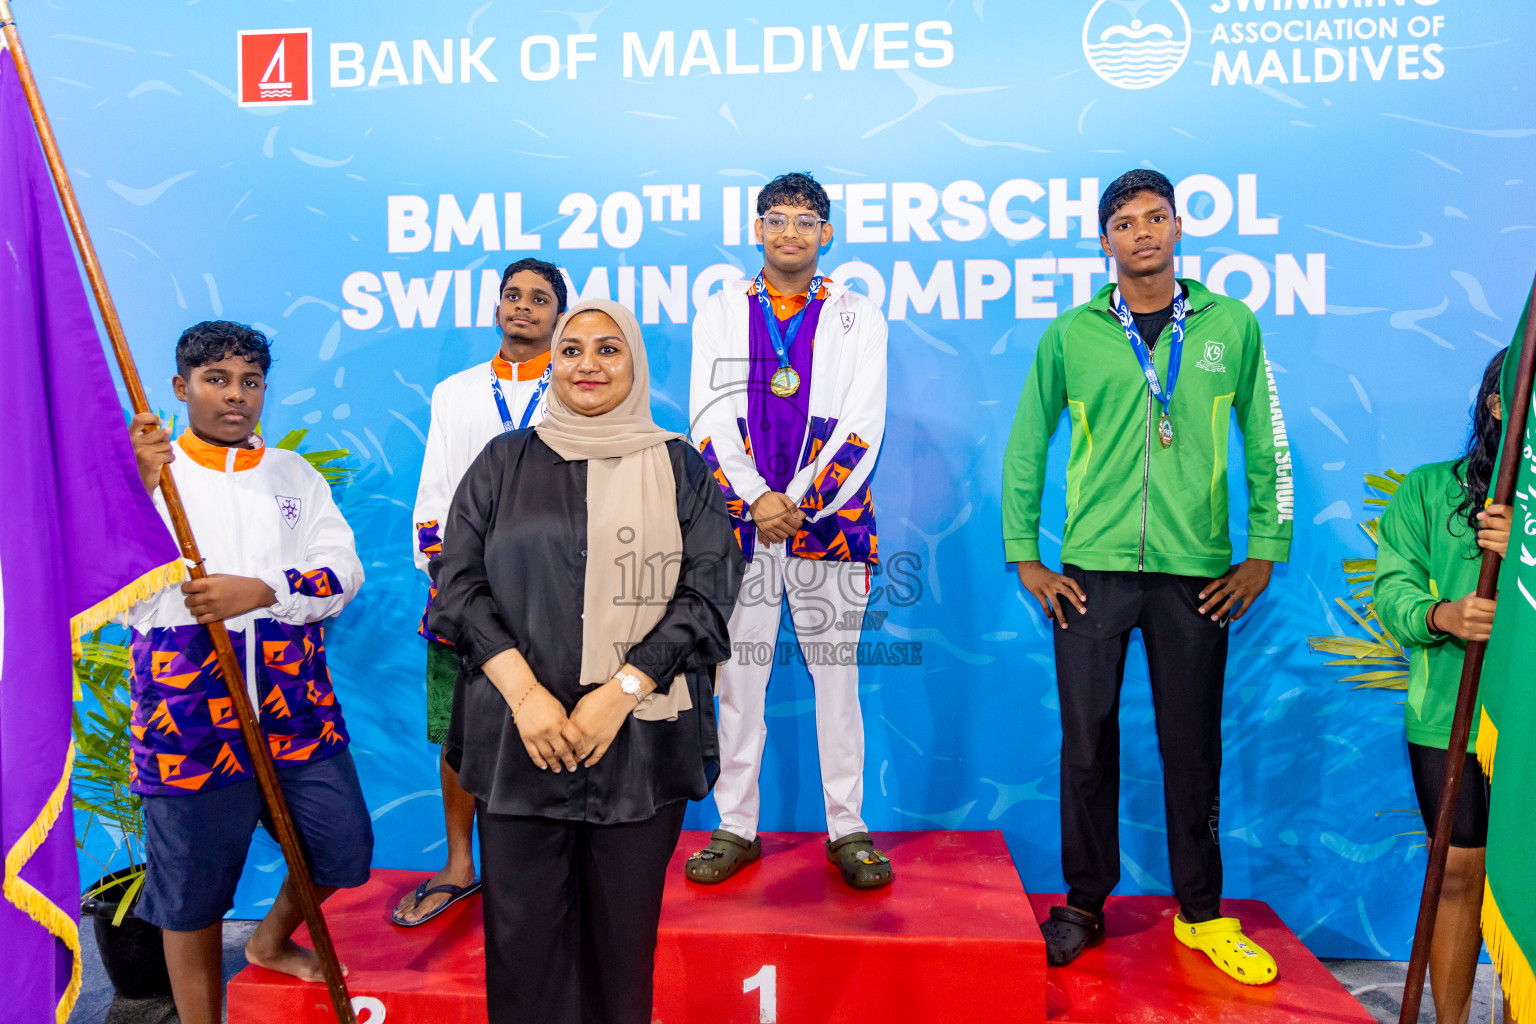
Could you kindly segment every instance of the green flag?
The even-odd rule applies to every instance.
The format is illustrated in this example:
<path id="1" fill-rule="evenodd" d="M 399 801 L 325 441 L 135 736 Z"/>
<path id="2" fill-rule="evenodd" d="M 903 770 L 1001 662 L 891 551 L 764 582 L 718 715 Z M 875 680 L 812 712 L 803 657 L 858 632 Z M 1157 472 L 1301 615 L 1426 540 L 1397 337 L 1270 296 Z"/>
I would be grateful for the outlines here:
<path id="1" fill-rule="evenodd" d="M 1504 367 L 1501 389 L 1506 429 L 1521 429 L 1525 435 L 1516 484 L 1510 545 L 1499 574 L 1499 604 L 1484 663 L 1480 690 L 1482 708 L 1476 752 L 1492 784 L 1485 895 L 1482 913 L 1483 932 L 1515 1021 L 1536 1021 L 1536 977 L 1532 966 L 1536 948 L 1536 864 L 1529 824 L 1536 819 L 1536 672 L 1531 671 L 1536 655 L 1536 419 L 1531 408 L 1517 410 L 1513 397 L 1528 308 L 1516 330 Z"/>

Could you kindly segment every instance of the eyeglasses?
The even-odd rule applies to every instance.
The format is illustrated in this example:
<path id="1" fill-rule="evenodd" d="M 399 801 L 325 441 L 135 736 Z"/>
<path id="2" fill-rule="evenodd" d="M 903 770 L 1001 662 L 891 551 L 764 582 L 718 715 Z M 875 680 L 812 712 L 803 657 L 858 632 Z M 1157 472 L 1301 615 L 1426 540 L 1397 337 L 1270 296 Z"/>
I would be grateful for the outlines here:
<path id="1" fill-rule="evenodd" d="M 792 223 L 797 234 L 809 235 L 815 232 L 820 224 L 825 223 L 823 219 L 807 214 L 798 215 L 792 218 L 782 213 L 767 213 L 760 218 L 766 230 L 775 234 L 784 232 Z"/>

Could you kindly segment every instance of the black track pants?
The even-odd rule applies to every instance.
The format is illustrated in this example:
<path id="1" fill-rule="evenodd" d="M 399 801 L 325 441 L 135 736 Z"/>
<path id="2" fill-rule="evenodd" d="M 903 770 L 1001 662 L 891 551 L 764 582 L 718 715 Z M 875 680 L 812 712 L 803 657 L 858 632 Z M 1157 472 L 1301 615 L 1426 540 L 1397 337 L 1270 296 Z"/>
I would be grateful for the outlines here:
<path id="1" fill-rule="evenodd" d="M 1218 830 L 1221 747 L 1220 725 L 1228 630 L 1198 613 L 1200 589 L 1208 579 L 1154 573 L 1087 571 L 1068 565 L 1062 570 L 1081 585 L 1088 598 L 1086 616 L 1066 605 L 1067 629 L 1053 629 L 1062 728 L 1061 775 L 1062 858 L 1070 906 L 1097 913 L 1121 877 L 1118 832 L 1120 764 L 1119 699 L 1130 632 L 1140 628 L 1147 653 L 1158 743 L 1164 768 L 1165 806 L 1172 885 L 1186 919 L 1196 923 L 1219 916 L 1222 875 Z"/>

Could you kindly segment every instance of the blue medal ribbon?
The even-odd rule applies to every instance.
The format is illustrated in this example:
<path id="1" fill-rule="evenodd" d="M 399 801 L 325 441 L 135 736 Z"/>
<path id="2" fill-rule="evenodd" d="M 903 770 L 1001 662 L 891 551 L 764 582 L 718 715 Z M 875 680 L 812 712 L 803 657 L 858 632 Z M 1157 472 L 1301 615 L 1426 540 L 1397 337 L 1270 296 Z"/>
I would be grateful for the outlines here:
<path id="1" fill-rule="evenodd" d="M 1122 292 L 1116 288 L 1115 312 L 1123 327 L 1132 350 L 1148 383 L 1149 391 L 1161 404 L 1163 413 L 1159 428 L 1160 440 L 1164 448 L 1172 446 L 1173 435 L 1170 407 L 1179 373 L 1185 332 L 1184 324 L 1188 301 L 1178 284 L 1173 305 L 1169 346 L 1168 377 L 1166 390 L 1158 378 L 1150 349 L 1142 337 Z"/>
<path id="2" fill-rule="evenodd" d="M 805 314 L 822 286 L 823 278 L 819 275 L 813 278 L 806 294 L 806 303 L 789 322 L 787 328 L 781 330 L 779 320 L 772 307 L 763 273 L 761 270 L 754 281 L 753 289 L 758 299 L 769 337 L 779 361 L 779 372 L 787 371 L 793 377 L 794 387 L 789 390 L 791 395 L 798 387 L 798 376 L 791 368 L 788 351 L 797 333 Z"/>
<path id="3" fill-rule="evenodd" d="M 552 370 L 552 359 L 540 378 L 537 386 L 526 407 L 520 424 L 515 424 L 500 384 L 500 380 L 496 375 L 493 367 L 492 388 L 494 398 L 503 423 L 503 431 L 507 432 L 528 427 L 537 408 L 550 383 Z"/>

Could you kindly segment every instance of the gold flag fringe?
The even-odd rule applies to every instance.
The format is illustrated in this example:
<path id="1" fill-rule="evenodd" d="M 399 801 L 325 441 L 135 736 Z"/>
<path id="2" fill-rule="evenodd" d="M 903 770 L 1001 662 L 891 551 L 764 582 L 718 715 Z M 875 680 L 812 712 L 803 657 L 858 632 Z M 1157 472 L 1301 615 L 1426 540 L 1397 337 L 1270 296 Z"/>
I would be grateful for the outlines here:
<path id="1" fill-rule="evenodd" d="M 134 580 L 107 598 L 71 617 L 70 630 L 73 660 L 79 660 L 83 655 L 81 637 L 109 623 L 113 618 L 161 590 L 190 579 L 185 562 L 178 558 L 171 562 L 153 569 Z M 78 677 L 74 681 L 74 700 L 80 700 L 82 696 Z"/>
<path id="2" fill-rule="evenodd" d="M 3 892 L 6 899 L 67 946 L 72 955 L 71 979 L 55 1010 L 56 1024 L 66 1024 L 81 990 L 82 972 L 77 915 L 68 913 L 48 899 L 43 893 L 20 877 L 20 871 L 42 844 L 62 813 L 74 762 L 74 746 L 72 741 L 68 747 L 61 777 L 35 820 L 5 855 Z"/>
<path id="3" fill-rule="evenodd" d="M 1494 897 L 1491 885 L 1485 880 L 1485 891 L 1481 915 L 1482 932 L 1500 979 L 1512 1019 L 1517 1022 L 1532 1020 L 1528 1015 L 1536 1012 L 1536 978 L 1529 960 L 1510 931 Z"/>
<path id="4" fill-rule="evenodd" d="M 56 1024 L 67 1024 L 82 988 L 82 970 L 77 914 L 68 913 L 20 876 L 21 871 L 47 838 L 63 811 L 73 768 L 75 749 L 72 740 L 67 746 L 63 769 L 58 781 L 36 818 L 4 856 L 3 892 L 4 898 L 70 949 L 72 959 L 70 980 L 55 1010 Z M 79 660 L 83 653 L 80 637 L 107 624 L 112 618 L 161 590 L 189 578 L 185 562 L 178 558 L 144 574 L 102 601 L 71 617 L 70 626 L 72 657 Z M 78 677 L 74 683 L 74 699 L 81 699 Z"/>
<path id="5" fill-rule="evenodd" d="M 185 563 L 182 559 L 178 559 L 151 570 L 125 586 L 104 600 L 72 616 L 70 625 L 74 657 L 81 657 L 80 637 L 107 624 L 114 617 L 166 587 L 186 581 L 189 577 Z"/>
<path id="6" fill-rule="evenodd" d="M 1475 749 L 1476 756 L 1488 781 L 1492 781 L 1498 738 L 1498 730 L 1484 706 L 1480 711 L 1480 720 Z"/>

